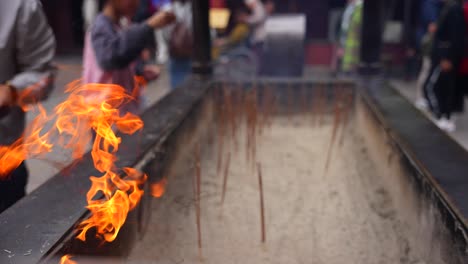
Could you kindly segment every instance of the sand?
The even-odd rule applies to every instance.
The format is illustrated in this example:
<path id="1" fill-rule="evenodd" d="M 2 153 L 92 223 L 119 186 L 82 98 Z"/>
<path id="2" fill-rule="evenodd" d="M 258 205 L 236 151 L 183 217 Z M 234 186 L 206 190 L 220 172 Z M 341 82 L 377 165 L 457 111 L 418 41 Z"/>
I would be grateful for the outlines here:
<path id="1" fill-rule="evenodd" d="M 403 263 L 422 264 L 413 251 L 390 197 L 370 160 L 362 139 L 350 128 L 346 130 L 344 144 L 340 146 L 337 142 L 333 151 L 330 169 L 325 173 L 325 163 L 332 130 L 331 125 L 315 126 L 308 124 L 299 125 L 290 119 L 277 118 L 258 140 L 256 160 L 261 164 L 263 175 L 266 233 L 266 243 L 261 242 L 259 191 L 257 172 L 252 163 L 246 162 L 244 134 L 239 133 L 239 148 L 237 153 L 232 146 L 224 151 L 232 151 L 225 203 L 221 204 L 221 196 L 223 173 L 217 174 L 217 164 L 216 146 L 204 147 L 201 160 L 201 219 L 202 249 L 198 250 L 196 220 L 192 182 L 194 177 L 193 158 L 190 154 L 176 169 L 170 177 L 166 193 L 163 197 L 152 201 L 152 216 L 145 236 L 136 244 L 126 263 L 315 263 L 334 264 L 353 263 L 386 264 Z"/>

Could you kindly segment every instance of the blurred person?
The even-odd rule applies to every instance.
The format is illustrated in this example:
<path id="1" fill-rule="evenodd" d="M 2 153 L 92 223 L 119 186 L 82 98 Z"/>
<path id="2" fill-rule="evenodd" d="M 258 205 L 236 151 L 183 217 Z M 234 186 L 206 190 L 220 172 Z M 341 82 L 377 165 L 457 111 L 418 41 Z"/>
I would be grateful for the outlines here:
<path id="1" fill-rule="evenodd" d="M 343 46 L 342 71 L 347 74 L 356 72 L 360 59 L 361 28 L 362 26 L 362 18 L 363 0 L 351 0 L 348 4 L 352 6 L 347 14 L 345 10 L 344 16 L 345 29 L 343 33 L 341 41 Z"/>
<path id="2" fill-rule="evenodd" d="M 135 100 L 119 109 L 123 112 L 131 112 L 135 114 L 139 114 L 140 108 L 139 99 L 140 96 L 138 87 L 135 84 L 134 77 L 136 73 L 137 60 L 141 58 L 143 52 L 152 36 L 154 29 L 163 27 L 170 23 L 174 20 L 174 15 L 169 12 L 160 12 L 153 15 L 143 22 L 136 24 L 131 24 L 126 27 L 122 26 L 122 20 L 130 18 L 134 16 L 137 10 L 139 2 L 138 0 L 107 0 L 102 12 L 97 16 L 86 37 L 84 52 L 84 60 L 83 83 L 117 84 L 125 88 L 128 94 L 133 95 Z M 143 65 L 142 74 L 149 79 L 155 78 L 159 73 L 157 69 L 150 65 Z"/>
<path id="3" fill-rule="evenodd" d="M 437 25 L 434 21 L 434 23 L 429 24 L 427 33 L 424 37 L 421 42 L 420 48 L 422 57 L 422 64 L 420 72 L 417 81 L 417 98 L 415 104 L 417 108 L 424 109 L 428 109 L 428 103 L 424 95 L 424 86 L 429 75 L 431 68 L 431 55 L 433 44 L 434 35 L 437 29 Z"/>
<path id="4" fill-rule="evenodd" d="M 169 68 L 171 89 L 175 89 L 191 74 L 192 52 L 193 48 L 192 23 L 192 8 L 191 1 L 187 0 L 175 0 L 170 3 L 165 4 L 162 8 L 164 10 L 170 10 L 174 13 L 176 22 L 172 25 L 164 29 L 164 38 L 168 44 L 169 56 Z"/>
<path id="5" fill-rule="evenodd" d="M 250 33 L 249 26 L 247 20 L 249 15 L 248 10 L 242 9 L 244 8 L 240 8 L 235 11 L 234 17 L 235 15 L 235 24 L 229 34 L 225 37 L 219 38 L 214 40 L 213 47 L 213 59 L 217 59 L 221 53 L 225 53 L 229 51 L 246 43 L 248 39 Z"/>
<path id="6" fill-rule="evenodd" d="M 454 112 L 458 114 L 464 112 L 464 97 L 468 92 L 468 1 L 465 1 L 463 5 L 463 15 L 465 26 L 465 31 L 463 35 L 464 39 L 463 55 L 458 70 L 454 100 L 455 100 L 453 108 L 454 108 Z"/>
<path id="7" fill-rule="evenodd" d="M 441 5 L 441 0 L 421 0 L 419 7 L 420 7 L 420 15 L 416 32 L 416 49 L 421 55 L 422 62 L 420 72 L 417 81 L 417 91 L 415 105 L 421 109 L 428 109 L 428 103 L 424 95 L 424 84 L 430 72 L 432 44 L 433 39 L 437 26 L 437 21 L 439 16 Z"/>
<path id="8" fill-rule="evenodd" d="M 155 30 L 154 35 L 156 43 L 157 50 L 156 55 L 156 62 L 159 64 L 165 64 L 168 62 L 169 58 L 169 51 L 167 43 L 164 37 L 164 30 L 162 29 L 159 29 Z M 153 7 L 157 9 L 158 10 L 167 5 L 170 1 L 171 0 L 152 0 Z"/>
<path id="9" fill-rule="evenodd" d="M 140 4 L 137 12 L 133 19 L 134 22 L 141 22 L 145 20 L 155 13 L 155 12 L 159 10 L 164 6 L 170 3 L 170 0 L 140 0 Z M 163 29 L 155 29 L 154 32 L 154 37 L 152 40 L 152 48 L 154 48 L 155 54 L 155 59 L 156 63 L 161 64 L 165 64 L 168 60 L 169 57 L 167 44 L 164 38 Z"/>
<path id="10" fill-rule="evenodd" d="M 442 129 L 449 132 L 453 132 L 456 128 L 454 119 L 452 115 L 455 111 L 456 101 L 460 98 L 456 98 L 457 90 L 456 80 L 457 74 L 464 50 L 464 40 L 465 26 L 462 7 L 456 0 L 442 0 L 443 6 L 437 24 L 437 29 L 435 34 L 431 57 L 431 72 L 427 82 L 433 85 L 425 85 L 426 96 L 431 110 L 437 120 L 437 125 Z"/>
<path id="11" fill-rule="evenodd" d="M 267 14 L 267 16 L 268 16 L 272 15 L 275 11 L 275 6 L 276 8 L 274 1 L 272 0 L 266 0 L 263 2 L 265 10 Z"/>
<path id="12" fill-rule="evenodd" d="M 344 47 L 346 43 L 347 36 L 351 21 L 352 16 L 357 5 L 358 0 L 348 0 L 344 11 L 342 15 L 340 30 L 339 38 L 339 42 L 341 45 L 341 47 Z"/>
<path id="13" fill-rule="evenodd" d="M 83 3 L 82 11 L 85 24 L 85 29 L 87 29 L 93 24 L 94 20 L 98 14 L 102 9 L 104 5 L 105 0 L 84 0 Z"/>
<path id="14" fill-rule="evenodd" d="M 420 7 L 420 14 L 416 31 L 416 41 L 419 47 L 422 43 L 423 39 L 426 35 L 430 28 L 430 24 L 437 23 L 441 9 L 442 0 L 421 0 L 419 7 Z"/>
<path id="15" fill-rule="evenodd" d="M 142 77 L 145 81 L 146 83 L 154 80 L 158 78 L 160 74 L 161 70 L 159 66 L 152 64 L 151 52 L 149 48 L 145 48 L 142 52 L 139 58 L 137 58 L 135 68 L 135 74 L 138 76 Z"/>
<path id="16" fill-rule="evenodd" d="M 139 0 L 139 4 L 136 12 L 132 19 L 132 21 L 137 22 L 139 23 L 144 21 L 153 15 L 157 10 L 155 6 L 153 5 L 153 1 L 151 0 Z"/>
<path id="17" fill-rule="evenodd" d="M 16 0 L 14 1 L 0 1 L 0 123 L 0 145 L 11 145 L 24 132 L 25 122 L 25 114 L 17 101 L 18 95 L 24 90 L 28 88 L 31 97 L 27 101 L 31 102 L 44 99 L 53 86 L 54 67 L 52 67 L 52 60 L 55 54 L 55 38 L 44 14 L 39 0 Z M 9 175 L 0 175 L 0 212 L 2 212 L 24 196 L 28 177 L 28 172 L 24 162 Z"/>
<path id="18" fill-rule="evenodd" d="M 164 33 L 162 29 L 157 29 L 159 30 L 155 30 L 155 37 L 157 50 L 156 55 L 156 61 L 157 63 L 162 65 L 167 63 L 169 59 L 169 51 L 167 43 L 164 37 Z"/>
<path id="19" fill-rule="evenodd" d="M 263 4 L 260 0 L 245 0 L 245 3 L 250 10 L 251 15 L 247 17 L 246 21 L 249 25 L 251 29 L 251 45 L 254 50 L 259 58 L 261 58 L 264 43 L 266 39 L 266 32 L 265 23 L 268 15 Z"/>
<path id="20" fill-rule="evenodd" d="M 82 10 L 83 8 L 83 14 L 85 25 L 85 29 L 88 29 L 92 24 L 99 11 L 98 6 L 99 8 L 98 1 L 99 0 L 84 0 Z"/>
<path id="21" fill-rule="evenodd" d="M 154 4 L 155 0 L 139 0 L 139 5 L 135 14 L 132 18 L 132 23 L 140 23 L 145 21 L 158 11 L 158 7 Z M 157 52 L 157 45 L 155 36 L 157 31 L 159 31 L 162 29 L 157 29 L 153 31 L 153 36 L 148 38 L 148 42 L 145 49 L 142 54 L 141 58 L 145 58 L 139 60 L 138 65 L 148 65 L 152 61 L 151 57 Z M 146 59 L 147 54 L 152 55 Z"/>
<path id="22" fill-rule="evenodd" d="M 346 6 L 344 10 L 341 18 L 341 22 L 338 35 L 338 46 L 335 51 L 334 58 L 335 56 L 334 63 L 334 67 L 337 73 L 342 70 L 342 61 L 344 53 L 344 49 L 345 47 L 351 21 L 352 16 L 357 5 L 358 0 L 348 0 Z"/>

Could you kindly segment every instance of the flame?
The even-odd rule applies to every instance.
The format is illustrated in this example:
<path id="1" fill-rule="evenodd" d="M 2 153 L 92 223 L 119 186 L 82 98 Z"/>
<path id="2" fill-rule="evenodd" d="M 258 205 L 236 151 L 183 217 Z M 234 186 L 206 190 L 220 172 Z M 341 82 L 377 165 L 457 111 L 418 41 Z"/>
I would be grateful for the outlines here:
<path id="1" fill-rule="evenodd" d="M 21 164 L 27 158 L 36 158 L 53 150 L 52 138 L 61 147 L 71 149 L 73 159 L 79 159 L 84 155 L 92 138 L 90 131 L 94 131 L 96 136 L 92 146 L 91 154 L 95 168 L 104 175 L 100 177 L 90 176 L 92 184 L 86 196 L 91 216 L 78 225 L 79 234 L 77 238 L 84 241 L 89 230 L 95 227 L 97 236 L 108 242 L 112 242 L 125 222 L 128 212 L 136 207 L 144 192 L 139 187 L 148 177 L 142 173 L 132 168 L 117 168 L 115 164 L 117 160 L 116 153 L 122 140 L 116 133 L 132 134 L 143 128 L 143 121 L 137 116 L 131 113 L 121 114 L 119 108 L 132 101 L 134 97 L 126 93 L 124 88 L 118 85 L 100 84 L 82 84 L 79 79 L 66 86 L 67 99 L 55 107 L 53 114 L 49 115 L 39 103 L 34 106 L 22 107 L 27 111 L 37 110 L 39 114 L 28 127 L 24 135 L 10 146 L 0 146 L 0 175 L 7 175 Z M 31 93 L 33 87 L 25 92 L 20 98 L 27 98 Z M 22 99 L 19 104 L 27 101 Z M 51 129 L 46 129 L 52 123 Z"/>
<path id="2" fill-rule="evenodd" d="M 71 257 L 73 256 L 69 255 L 65 255 L 61 257 L 60 264 L 77 264 L 77 262 L 71 260 Z"/>
<path id="3" fill-rule="evenodd" d="M 50 143 L 49 139 L 52 135 L 53 131 L 44 131 L 45 125 L 52 120 L 47 114 L 44 108 L 39 104 L 29 110 L 35 110 L 39 112 L 38 116 L 34 119 L 26 130 L 27 137 L 22 136 L 12 144 L 8 146 L 0 146 L 0 179 L 2 179 L 9 176 L 10 172 L 17 168 L 25 159 L 39 156 L 52 151 L 53 144 Z"/>
<path id="4" fill-rule="evenodd" d="M 110 242 L 114 240 L 125 221 L 129 211 L 135 208 L 144 193 L 139 187 L 145 180 L 147 176 L 132 168 L 122 168 L 125 177 L 121 177 L 118 168 L 114 165 L 117 160 L 116 154 L 122 139 L 116 135 L 116 130 L 126 134 L 132 134 L 144 127 L 141 119 L 135 115 L 128 113 L 122 116 L 118 108 L 133 98 L 125 92 L 124 88 L 116 85 L 90 84 L 80 86 L 78 83 L 72 83 L 67 90 L 70 94 L 69 99 L 56 107 L 56 112 L 60 114 L 57 123 L 57 127 L 61 134 L 67 134 L 70 138 L 66 146 L 79 145 L 83 140 L 83 136 L 90 133 L 82 133 L 90 128 L 95 131 L 96 135 L 92 148 L 91 153 L 95 168 L 105 174 L 100 177 L 90 176 L 92 184 L 86 196 L 88 204 L 87 208 L 91 213 L 90 217 L 78 225 L 78 239 L 85 241 L 87 232 L 92 228 L 96 228 L 98 238 L 102 237 L 105 241 Z M 82 148 L 76 148 L 74 156 L 79 157 L 83 155 Z"/>
<path id="5" fill-rule="evenodd" d="M 147 80 L 142 76 L 135 76 L 134 79 L 134 88 L 132 92 L 132 97 L 134 98 L 138 98 L 140 94 L 142 94 L 147 85 Z"/>
<path id="6" fill-rule="evenodd" d="M 150 188 L 151 190 L 151 195 L 156 198 L 159 198 L 163 196 L 165 192 L 167 183 L 167 179 L 165 178 L 164 178 L 159 181 L 159 182 L 151 184 Z"/>
<path id="7" fill-rule="evenodd" d="M 51 136 L 52 131 L 48 131 L 44 132 L 44 128 L 52 119 L 52 117 L 48 116 L 44 108 L 40 104 L 30 105 L 30 103 L 36 102 L 45 95 L 38 92 L 42 91 L 41 87 L 48 87 L 53 81 L 53 77 L 48 77 L 26 88 L 19 94 L 17 100 L 19 108 L 20 107 L 25 111 L 35 111 L 39 113 L 36 117 L 26 129 L 27 137 L 22 136 L 9 146 L 4 146 L 0 145 L 0 180 L 7 178 L 11 172 L 19 166 L 26 159 L 36 157 L 52 151 L 53 146 L 48 140 Z"/>
<path id="8" fill-rule="evenodd" d="M 96 227 L 98 235 L 103 237 L 108 242 L 112 242 L 116 237 L 121 227 L 125 222 L 128 212 L 136 207 L 143 194 L 143 190 L 139 190 L 139 185 L 146 181 L 146 176 L 135 170 L 130 168 L 123 168 L 127 175 L 126 179 L 122 179 L 116 174 L 112 172 L 108 172 L 102 177 L 91 177 L 92 186 L 87 195 L 88 204 L 87 208 L 91 211 L 91 217 L 83 221 L 78 228 L 82 231 L 78 234 L 77 238 L 83 241 L 86 241 L 86 234 L 90 228 Z M 101 193 L 105 196 L 100 199 L 92 199 Z"/>

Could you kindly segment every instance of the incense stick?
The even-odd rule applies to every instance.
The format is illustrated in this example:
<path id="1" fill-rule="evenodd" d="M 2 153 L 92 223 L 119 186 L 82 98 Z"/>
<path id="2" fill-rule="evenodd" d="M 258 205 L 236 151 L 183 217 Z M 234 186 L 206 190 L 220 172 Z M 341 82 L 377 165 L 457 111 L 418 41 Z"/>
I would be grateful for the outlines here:
<path id="1" fill-rule="evenodd" d="M 261 164 L 259 163 L 257 163 L 258 173 L 259 188 L 260 198 L 260 206 L 261 226 L 261 242 L 264 243 L 266 242 L 266 235 L 265 224 L 264 207 L 264 203 L 263 186 L 262 175 Z"/>
<path id="2" fill-rule="evenodd" d="M 332 130 L 332 135 L 328 150 L 328 151 L 325 168 L 325 174 L 328 170 L 330 161 L 332 154 L 333 147 L 335 142 L 336 136 L 338 130 L 340 125 L 341 115 L 341 101 L 343 96 L 342 94 L 342 90 L 339 88 L 335 90 L 336 97 L 335 98 L 335 109 L 334 122 Z"/>
<path id="3" fill-rule="evenodd" d="M 198 248 L 200 253 L 201 253 L 202 245 L 201 224 L 201 199 L 200 195 L 201 191 L 201 175 L 200 154 L 200 147 L 199 143 L 197 143 L 195 157 L 195 168 L 196 170 L 194 182 L 194 190 L 195 202 L 196 216 L 196 220 L 198 241 Z"/>
<path id="4" fill-rule="evenodd" d="M 344 115 L 342 123 L 341 136 L 340 135 L 339 146 L 342 147 L 343 145 L 345 136 L 345 132 L 349 122 L 351 109 L 352 109 L 353 100 L 353 96 L 352 91 L 347 91 L 346 101 L 344 111 Z"/>
<path id="5" fill-rule="evenodd" d="M 227 188 L 227 184 L 229 172 L 230 161 L 231 157 L 231 153 L 229 151 L 227 158 L 224 171 L 223 183 L 222 192 L 221 201 L 221 205 L 223 205 L 225 200 L 225 196 Z"/>

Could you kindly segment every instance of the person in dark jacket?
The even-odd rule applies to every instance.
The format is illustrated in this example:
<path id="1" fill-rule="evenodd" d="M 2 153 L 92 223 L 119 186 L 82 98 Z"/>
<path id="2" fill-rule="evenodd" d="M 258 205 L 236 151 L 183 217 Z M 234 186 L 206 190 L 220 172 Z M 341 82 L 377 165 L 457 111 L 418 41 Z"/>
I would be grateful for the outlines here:
<path id="1" fill-rule="evenodd" d="M 464 37 L 465 39 L 463 56 L 458 70 L 456 95 L 455 93 L 456 98 L 455 111 L 460 112 L 460 113 L 464 111 L 464 95 L 468 93 L 468 1 L 465 1 L 463 7 L 465 26 Z"/>
<path id="2" fill-rule="evenodd" d="M 416 49 L 421 56 L 421 67 L 417 81 L 416 106 L 421 109 L 428 109 L 428 103 L 424 96 L 424 86 L 431 69 L 431 60 L 432 42 L 437 26 L 437 22 L 439 15 L 442 2 L 439 0 L 422 0 L 418 6 L 420 7 L 420 14 L 416 31 L 415 44 Z"/>
<path id="3" fill-rule="evenodd" d="M 427 33 L 431 23 L 435 23 L 439 18 L 440 10 L 442 6 L 441 0 L 421 0 L 420 5 L 420 14 L 418 22 L 418 26 L 416 34 L 416 41 L 418 46 L 420 46 L 424 37 Z"/>
<path id="4" fill-rule="evenodd" d="M 55 39 L 42 8 L 40 0 L 17 0 L 15 1 L 0 1 L 0 125 L 0 148 L 10 146 L 22 135 L 25 125 L 25 114 L 19 105 L 18 98 L 24 90 L 28 90 L 31 101 L 44 99 L 51 90 L 54 71 L 51 63 L 55 53 Z M 24 162 L 13 165 L 16 169 L 11 170 L 7 165 L 11 166 L 14 159 L 8 158 L 8 152 L 0 155 L 0 212 L 2 212 L 24 196 L 26 192 L 25 188 L 27 183 L 28 173 Z"/>
<path id="5" fill-rule="evenodd" d="M 464 51 L 464 38 L 465 26 L 462 7 L 456 0 L 441 0 L 443 3 L 443 7 L 437 23 L 437 30 L 434 37 L 431 59 L 431 73 L 428 79 L 428 85 L 426 85 L 426 94 L 430 108 L 437 119 L 437 125 L 442 129 L 450 132 L 455 130 L 455 123 L 452 117 L 456 103 L 456 80 L 458 68 Z"/>

